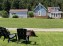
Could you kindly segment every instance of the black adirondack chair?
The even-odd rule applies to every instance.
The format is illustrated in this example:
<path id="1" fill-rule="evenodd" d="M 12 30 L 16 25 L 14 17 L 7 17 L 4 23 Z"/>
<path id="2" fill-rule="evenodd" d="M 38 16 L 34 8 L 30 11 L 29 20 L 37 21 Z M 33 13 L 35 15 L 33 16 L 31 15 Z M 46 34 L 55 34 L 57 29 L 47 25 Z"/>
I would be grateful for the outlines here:
<path id="1" fill-rule="evenodd" d="M 3 37 L 2 31 L 2 27 L 0 27 L 0 39 L 1 37 L 2 35 Z"/>
<path id="2" fill-rule="evenodd" d="M 0 30 L 2 32 L 0 32 L 2 36 L 4 36 L 3 42 L 6 38 L 8 38 L 8 42 L 15 37 L 16 37 L 17 40 L 17 38 L 16 33 L 12 34 L 10 34 L 10 33 L 6 28 L 2 27 Z"/>
<path id="3" fill-rule="evenodd" d="M 26 41 L 27 44 L 29 41 L 29 36 L 26 35 L 27 29 L 20 28 L 18 29 L 17 29 L 18 41 L 20 41 L 22 39 Z"/>

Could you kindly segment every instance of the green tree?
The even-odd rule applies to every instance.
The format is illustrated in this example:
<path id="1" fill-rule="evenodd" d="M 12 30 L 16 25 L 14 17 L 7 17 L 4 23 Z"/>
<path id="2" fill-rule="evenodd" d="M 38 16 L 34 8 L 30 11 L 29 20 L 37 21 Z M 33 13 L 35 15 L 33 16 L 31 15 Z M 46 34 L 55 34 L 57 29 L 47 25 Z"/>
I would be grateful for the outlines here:
<path id="1" fill-rule="evenodd" d="M 3 10 L 4 11 L 0 11 L 0 16 L 4 18 L 8 18 L 8 13 L 7 12 Z"/>
<path id="2" fill-rule="evenodd" d="M 2 9 L 8 12 L 9 13 L 10 8 L 10 4 L 9 0 L 4 0 L 2 4 Z"/>
<path id="3" fill-rule="evenodd" d="M 19 8 L 21 9 L 25 9 L 27 7 L 27 3 L 26 5 L 25 2 L 22 0 L 19 2 Z"/>
<path id="4" fill-rule="evenodd" d="M 0 10 L 2 10 L 2 5 L 0 3 Z"/>
<path id="5" fill-rule="evenodd" d="M 63 0 L 0 0 L 0 10 L 4 10 L 3 9 L 7 11 L 8 12 L 10 8 L 10 6 L 11 6 L 12 9 L 23 9 L 28 8 L 30 10 L 28 11 L 35 10 L 33 9 L 37 6 L 35 5 L 38 5 L 38 3 L 42 3 L 46 8 L 49 7 L 58 7 L 59 6 L 63 11 Z M 10 4 L 11 4 L 11 5 L 10 5 Z"/>
<path id="6" fill-rule="evenodd" d="M 14 9 L 19 9 L 19 1 L 17 0 L 13 0 L 11 3 L 11 8 Z"/>
<path id="7" fill-rule="evenodd" d="M 34 13 L 31 11 L 29 12 L 28 13 L 28 17 L 34 17 Z"/>
<path id="8" fill-rule="evenodd" d="M 2 4 L 3 0 L 0 0 L 0 10 L 2 10 Z"/>

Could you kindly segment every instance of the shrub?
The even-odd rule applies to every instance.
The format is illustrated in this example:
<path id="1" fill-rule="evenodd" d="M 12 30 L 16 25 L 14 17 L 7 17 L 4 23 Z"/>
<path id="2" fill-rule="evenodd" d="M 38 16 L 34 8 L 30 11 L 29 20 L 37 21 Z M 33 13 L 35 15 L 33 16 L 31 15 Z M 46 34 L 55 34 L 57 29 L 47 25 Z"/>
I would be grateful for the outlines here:
<path id="1" fill-rule="evenodd" d="M 4 11 L 0 11 L 0 16 L 4 18 L 8 18 L 8 13 L 7 12 L 3 10 Z"/>
<path id="2" fill-rule="evenodd" d="M 48 19 L 53 19 L 53 18 L 48 16 Z"/>
<path id="3" fill-rule="evenodd" d="M 28 13 L 28 17 L 34 17 L 34 13 L 31 11 L 29 12 Z"/>
<path id="4" fill-rule="evenodd" d="M 18 16 L 17 15 L 13 15 L 13 18 L 18 18 Z"/>

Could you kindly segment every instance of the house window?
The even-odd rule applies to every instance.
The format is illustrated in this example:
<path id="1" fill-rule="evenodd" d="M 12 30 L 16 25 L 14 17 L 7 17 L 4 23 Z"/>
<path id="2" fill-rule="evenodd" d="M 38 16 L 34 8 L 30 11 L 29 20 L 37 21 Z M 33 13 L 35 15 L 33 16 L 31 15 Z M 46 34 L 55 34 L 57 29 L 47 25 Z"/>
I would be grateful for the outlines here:
<path id="1" fill-rule="evenodd" d="M 41 12 L 39 10 L 39 16 L 41 16 Z"/>
<path id="2" fill-rule="evenodd" d="M 55 8 L 52 7 L 51 9 L 53 10 Z"/>
<path id="3" fill-rule="evenodd" d="M 17 13 L 12 13 L 12 15 L 15 15 Z"/>
<path id="4" fill-rule="evenodd" d="M 53 15 L 53 13 L 50 14 Z"/>
<path id="5" fill-rule="evenodd" d="M 58 15 L 61 15 L 61 13 L 58 13 Z"/>
<path id="6" fill-rule="evenodd" d="M 54 16 L 55 18 L 55 14 L 54 12 Z"/>
<path id="7" fill-rule="evenodd" d="M 57 13 L 56 16 L 57 18 Z"/>
<path id="8" fill-rule="evenodd" d="M 55 7 L 55 11 L 58 11 L 60 9 L 56 8 Z"/>

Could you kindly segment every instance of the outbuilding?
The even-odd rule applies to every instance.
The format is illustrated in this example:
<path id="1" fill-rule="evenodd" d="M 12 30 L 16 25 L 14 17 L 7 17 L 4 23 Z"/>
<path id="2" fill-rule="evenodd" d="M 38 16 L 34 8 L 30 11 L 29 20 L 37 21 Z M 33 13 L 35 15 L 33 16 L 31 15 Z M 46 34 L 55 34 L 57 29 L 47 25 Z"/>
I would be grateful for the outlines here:
<path id="1" fill-rule="evenodd" d="M 12 18 L 14 14 L 15 15 L 16 15 L 20 18 L 27 18 L 27 15 L 28 9 L 10 9 L 9 14 L 9 18 Z"/>

